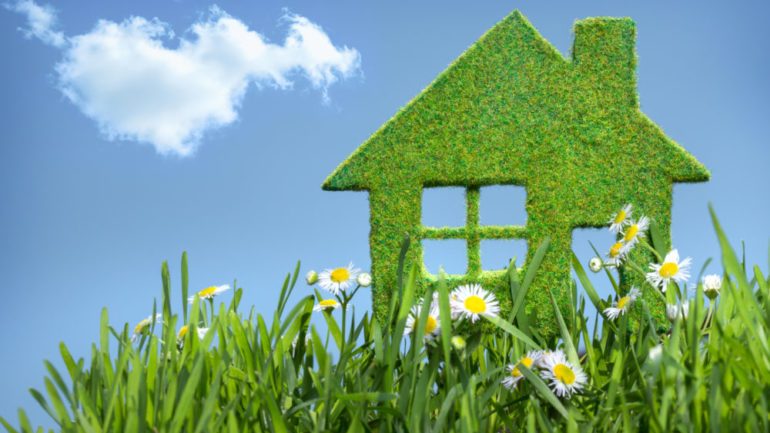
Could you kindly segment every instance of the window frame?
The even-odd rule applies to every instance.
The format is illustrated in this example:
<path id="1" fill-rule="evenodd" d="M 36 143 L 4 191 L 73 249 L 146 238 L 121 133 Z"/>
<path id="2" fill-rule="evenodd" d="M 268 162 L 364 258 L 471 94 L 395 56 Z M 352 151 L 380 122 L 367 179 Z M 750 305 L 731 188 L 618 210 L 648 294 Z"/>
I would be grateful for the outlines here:
<path id="1" fill-rule="evenodd" d="M 466 255 L 467 263 L 465 277 L 478 278 L 483 272 L 481 260 L 481 240 L 486 239 L 526 239 L 526 225 L 480 225 L 480 193 L 481 186 L 465 186 L 466 216 L 465 226 L 459 227 L 435 227 L 425 226 L 420 221 L 420 240 L 464 239 L 466 243 Z"/>

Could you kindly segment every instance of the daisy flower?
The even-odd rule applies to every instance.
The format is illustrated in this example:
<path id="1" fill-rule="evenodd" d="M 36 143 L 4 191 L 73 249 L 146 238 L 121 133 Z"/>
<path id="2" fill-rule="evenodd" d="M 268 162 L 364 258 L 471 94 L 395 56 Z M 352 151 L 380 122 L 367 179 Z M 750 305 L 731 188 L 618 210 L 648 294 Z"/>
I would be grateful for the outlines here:
<path id="1" fill-rule="evenodd" d="M 622 241 L 627 254 L 644 235 L 649 226 L 650 221 L 648 217 L 642 216 L 638 221 L 630 223 L 629 227 L 625 231 Z"/>
<path id="2" fill-rule="evenodd" d="M 197 297 L 200 299 L 211 299 L 215 296 L 221 293 L 230 289 L 230 285 L 222 285 L 218 286 L 211 286 L 201 290 L 196 293 L 188 298 L 188 302 L 191 304 L 193 303 L 195 298 Z"/>
<path id="3" fill-rule="evenodd" d="M 162 324 L 162 314 L 158 313 L 153 317 L 152 315 L 142 320 L 135 326 L 134 331 L 132 335 L 131 340 L 133 342 L 143 333 L 148 330 L 154 319 L 157 324 Z"/>
<path id="4" fill-rule="evenodd" d="M 603 311 L 609 320 L 614 320 L 619 316 L 625 314 L 630 308 L 633 304 L 636 299 L 640 296 L 640 292 L 636 287 L 632 287 L 628 294 L 620 298 L 613 303 L 611 307 L 607 308 Z"/>
<path id="5" fill-rule="evenodd" d="M 434 306 L 431 306 L 428 314 L 423 332 L 423 338 L 427 341 L 433 340 L 435 338 L 440 334 L 440 328 L 441 326 L 438 307 Z M 422 311 L 422 305 L 414 305 L 406 321 L 406 326 L 404 331 L 404 335 L 408 335 L 414 332 L 420 318 Z"/>
<path id="6" fill-rule="evenodd" d="M 587 382 L 587 376 L 579 365 L 572 365 L 566 358 L 565 354 L 561 351 L 556 351 L 542 357 L 541 364 L 543 369 L 542 374 L 543 378 L 550 382 L 550 384 L 557 396 L 562 397 L 570 398 L 572 394 L 579 392 Z"/>
<path id="7" fill-rule="evenodd" d="M 646 278 L 649 283 L 665 292 L 668 284 L 672 280 L 678 283 L 682 283 L 687 281 L 689 277 L 689 268 L 692 260 L 688 257 L 680 262 L 679 257 L 678 249 L 673 249 L 666 255 L 662 264 L 650 264 L 650 272 L 646 273 Z"/>
<path id="8" fill-rule="evenodd" d="M 538 364 L 543 355 L 543 351 L 530 351 L 515 364 L 509 364 L 506 368 L 508 375 L 502 379 L 501 384 L 510 390 L 515 389 L 519 381 L 521 381 L 524 377 L 518 367 L 522 365 L 529 369 L 531 369 Z"/>
<path id="9" fill-rule="evenodd" d="M 627 204 L 621 208 L 608 222 L 610 226 L 609 230 L 614 233 L 620 233 L 623 227 L 629 224 L 632 213 L 632 204 Z"/>
<path id="10" fill-rule="evenodd" d="M 624 247 L 623 242 L 619 241 L 611 246 L 607 255 L 608 260 L 604 263 L 607 264 L 605 265 L 618 267 L 624 258 L 627 251 Z"/>
<path id="11" fill-rule="evenodd" d="M 721 275 L 713 274 L 703 277 L 703 289 L 704 293 L 708 298 L 712 300 L 716 298 L 719 294 L 721 289 L 722 284 L 722 280 Z"/>
<path id="12" fill-rule="evenodd" d="M 500 309 L 498 302 L 492 293 L 484 289 L 478 284 L 471 284 L 458 287 L 454 289 L 450 298 L 450 305 L 454 316 L 460 318 L 465 318 L 470 319 L 473 324 L 478 320 L 480 315 L 494 317 L 498 315 Z"/>
<path id="13" fill-rule="evenodd" d="M 180 328 L 180 329 L 177 336 L 178 339 L 184 339 L 184 338 L 189 331 L 189 325 L 185 325 Z M 197 328 L 197 334 L 199 339 L 203 339 L 207 332 L 208 332 L 209 328 Z"/>
<path id="14" fill-rule="evenodd" d="M 356 281 L 360 270 L 354 267 L 351 262 L 347 267 L 341 267 L 333 269 L 327 269 L 320 273 L 318 277 L 318 284 L 324 289 L 335 295 L 339 295 L 340 292 L 343 292 L 352 286 Z"/>
<path id="15" fill-rule="evenodd" d="M 318 312 L 319 311 L 330 311 L 340 307 L 341 305 L 337 300 L 333 299 L 326 299 L 321 301 L 316 305 L 314 306 L 313 310 Z"/>

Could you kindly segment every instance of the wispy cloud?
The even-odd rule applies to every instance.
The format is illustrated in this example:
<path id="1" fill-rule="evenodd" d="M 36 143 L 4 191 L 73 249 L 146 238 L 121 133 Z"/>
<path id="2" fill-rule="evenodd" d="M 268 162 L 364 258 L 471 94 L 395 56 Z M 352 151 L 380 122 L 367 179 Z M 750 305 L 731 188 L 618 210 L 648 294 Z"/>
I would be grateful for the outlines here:
<path id="1" fill-rule="evenodd" d="M 207 17 L 193 24 L 184 37 L 177 37 L 168 25 L 159 20 L 134 16 L 119 23 L 101 19 L 89 33 L 68 37 L 54 29 L 56 18 L 52 8 L 27 0 L 19 2 L 10 8 L 28 15 L 29 27 L 24 33 L 62 50 L 64 59 L 55 67 L 60 90 L 85 114 L 95 120 L 107 138 L 151 143 L 160 154 L 191 155 L 206 131 L 230 124 L 237 120 L 240 105 L 248 88 L 269 86 L 280 89 L 292 89 L 295 77 L 303 77 L 328 101 L 328 88 L 337 81 L 356 75 L 360 70 L 360 53 L 353 48 L 335 46 L 320 26 L 299 15 L 287 13 L 283 18 L 289 30 L 282 44 L 271 43 L 259 33 L 249 29 L 246 24 L 215 6 L 211 8 Z M 168 41 L 179 41 L 174 49 L 165 45 Z"/>
<path id="2" fill-rule="evenodd" d="M 65 43 L 65 38 L 63 33 L 52 30 L 55 28 L 57 19 L 55 10 L 49 5 L 39 5 L 31 0 L 21 0 L 13 4 L 7 4 L 6 7 L 11 10 L 27 16 L 27 27 L 19 29 L 29 38 L 35 38 L 39 39 L 45 43 L 57 47 L 62 47 Z"/>

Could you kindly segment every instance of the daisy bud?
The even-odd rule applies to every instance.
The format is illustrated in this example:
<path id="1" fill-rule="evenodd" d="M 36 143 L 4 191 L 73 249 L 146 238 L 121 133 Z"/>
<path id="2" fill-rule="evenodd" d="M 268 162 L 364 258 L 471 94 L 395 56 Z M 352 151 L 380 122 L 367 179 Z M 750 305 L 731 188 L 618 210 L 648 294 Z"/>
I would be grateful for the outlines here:
<path id="1" fill-rule="evenodd" d="M 679 319 L 687 319 L 689 308 L 689 304 L 687 300 L 682 303 L 672 304 L 668 304 L 666 307 L 666 314 L 669 321 L 673 323 Z"/>
<path id="2" fill-rule="evenodd" d="M 306 275 L 306 281 L 308 285 L 314 285 L 318 280 L 319 279 L 318 275 L 316 271 L 310 270 Z"/>
<path id="3" fill-rule="evenodd" d="M 648 360 L 653 363 L 656 363 L 660 358 L 663 352 L 663 348 L 662 344 L 657 344 L 659 345 L 654 346 L 649 350 L 648 355 Z"/>
<path id="4" fill-rule="evenodd" d="M 451 344 L 459 351 L 463 351 L 466 346 L 466 341 L 463 337 L 459 336 L 453 336 L 451 339 Z"/>
<path id="5" fill-rule="evenodd" d="M 602 259 L 598 257 L 593 257 L 589 262 L 589 268 L 592 272 L 596 273 L 598 272 L 602 269 L 603 265 Z"/>
<path id="6" fill-rule="evenodd" d="M 371 286 L 372 278 L 370 274 L 365 272 L 363 272 L 358 275 L 357 279 L 357 283 L 362 287 L 367 287 Z"/>
<path id="7" fill-rule="evenodd" d="M 709 299 L 713 300 L 718 297 L 721 289 L 722 284 L 722 280 L 721 276 L 714 274 L 708 275 L 703 278 L 703 289 L 704 293 Z"/>

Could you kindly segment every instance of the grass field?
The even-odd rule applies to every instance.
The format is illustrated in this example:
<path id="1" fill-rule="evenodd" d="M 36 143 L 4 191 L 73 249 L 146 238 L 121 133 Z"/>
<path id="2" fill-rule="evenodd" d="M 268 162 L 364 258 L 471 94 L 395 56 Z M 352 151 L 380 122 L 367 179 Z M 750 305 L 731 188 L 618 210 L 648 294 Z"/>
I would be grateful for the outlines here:
<path id="1" fill-rule="evenodd" d="M 649 284 L 639 290 L 654 290 L 673 305 L 688 300 L 686 310 L 672 310 L 670 323 L 654 323 L 642 298 L 621 292 L 611 299 L 600 299 L 576 256 L 572 262 L 582 290 L 573 290 L 574 312 L 565 318 L 555 309 L 562 338 L 545 340 L 532 330 L 521 305 L 547 244 L 543 244 L 525 273 L 509 272 L 514 309 L 495 315 L 489 297 L 484 312 L 473 317 L 474 306 L 457 297 L 470 297 L 439 284 L 436 294 L 423 294 L 426 304 L 417 315 L 416 269 L 405 269 L 386 321 L 379 323 L 370 316 L 354 317 L 346 307 L 358 288 L 355 284 L 319 306 L 322 291 L 298 287 L 299 267 L 287 277 L 272 317 L 240 312 L 241 288 L 235 288 L 229 305 L 215 303 L 216 298 L 192 294 L 193 303 L 188 306 L 187 258 L 182 258 L 181 311 L 171 309 L 172 287 L 166 263 L 163 267 L 163 300 L 147 321 L 135 328 L 110 326 L 107 310 L 102 311 L 100 342 L 93 345 L 90 358 L 74 360 L 64 343 L 59 347 L 66 371 L 60 373 L 48 361 L 44 392 L 30 390 L 62 431 L 95 432 L 292 432 L 357 432 L 654 431 L 770 431 L 770 295 L 766 270 L 746 264 L 729 244 L 713 212 L 713 225 L 721 246 L 721 287 L 714 291 L 714 279 L 704 287 L 698 274 L 687 284 L 665 283 L 665 294 Z M 8 432 L 35 432 L 22 409 L 16 427 L 0 417 Z M 636 248 L 650 248 L 662 263 L 667 252 L 657 246 L 653 229 L 650 243 L 641 238 Z M 584 314 L 587 301 L 602 313 L 591 330 Z M 637 272 L 652 273 L 648 263 L 622 263 Z M 323 316 L 327 326 L 321 331 L 310 323 L 313 315 Z M 287 303 L 297 289 L 308 294 L 295 305 Z M 609 283 L 617 289 L 612 268 L 606 268 Z"/>

